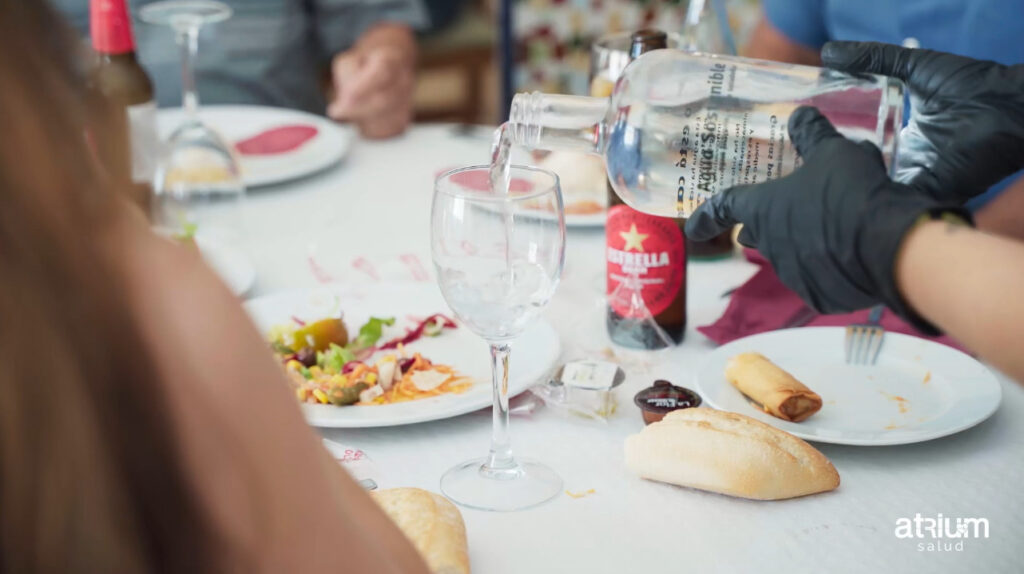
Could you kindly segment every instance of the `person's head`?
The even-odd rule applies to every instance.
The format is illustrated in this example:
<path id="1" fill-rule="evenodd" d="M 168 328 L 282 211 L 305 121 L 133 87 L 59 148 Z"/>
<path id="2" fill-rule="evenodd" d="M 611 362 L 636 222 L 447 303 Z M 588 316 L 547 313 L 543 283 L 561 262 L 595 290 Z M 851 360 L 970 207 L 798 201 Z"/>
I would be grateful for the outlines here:
<path id="1" fill-rule="evenodd" d="M 80 45 L 42 0 L 0 0 L 0 347 L 0 572 L 191 572 L 211 569 L 205 518 L 186 479 L 156 371 L 127 305 L 114 251 L 105 246 L 115 214 L 123 212 L 122 201 L 96 164 L 85 134 L 109 136 L 98 113 L 89 114 L 85 85 L 74 59 Z"/>

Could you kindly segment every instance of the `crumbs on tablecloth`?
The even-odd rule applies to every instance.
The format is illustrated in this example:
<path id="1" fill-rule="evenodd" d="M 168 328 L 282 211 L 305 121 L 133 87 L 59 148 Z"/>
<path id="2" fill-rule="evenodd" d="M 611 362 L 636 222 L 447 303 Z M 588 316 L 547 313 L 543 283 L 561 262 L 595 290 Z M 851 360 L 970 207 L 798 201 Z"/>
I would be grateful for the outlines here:
<path id="1" fill-rule="evenodd" d="M 927 371 L 922 382 L 922 384 L 926 385 L 930 382 L 931 378 L 931 372 Z"/>
<path id="2" fill-rule="evenodd" d="M 898 425 L 894 423 L 890 423 L 890 424 L 884 427 L 884 430 L 895 430 L 903 427 L 903 425 Z"/>
<path id="3" fill-rule="evenodd" d="M 566 490 L 565 493 L 572 498 L 579 499 L 595 493 L 595 489 L 591 488 L 591 489 L 582 492 L 576 493 Z"/>

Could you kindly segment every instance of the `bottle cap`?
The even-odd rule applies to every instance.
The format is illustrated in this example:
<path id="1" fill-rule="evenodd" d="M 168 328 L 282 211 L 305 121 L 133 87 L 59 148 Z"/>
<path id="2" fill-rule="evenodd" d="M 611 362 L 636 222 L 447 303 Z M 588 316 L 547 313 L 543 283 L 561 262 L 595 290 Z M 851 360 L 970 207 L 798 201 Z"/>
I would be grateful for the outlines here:
<path id="1" fill-rule="evenodd" d="M 129 14 L 125 0 L 91 0 L 90 11 L 90 23 L 92 44 L 95 51 L 104 54 L 122 54 L 134 51 L 135 47 Z"/>
<path id="2" fill-rule="evenodd" d="M 642 29 L 632 34 L 631 39 L 630 58 L 634 59 L 647 52 L 654 50 L 667 48 L 668 40 L 667 34 L 661 30 L 653 29 Z"/>

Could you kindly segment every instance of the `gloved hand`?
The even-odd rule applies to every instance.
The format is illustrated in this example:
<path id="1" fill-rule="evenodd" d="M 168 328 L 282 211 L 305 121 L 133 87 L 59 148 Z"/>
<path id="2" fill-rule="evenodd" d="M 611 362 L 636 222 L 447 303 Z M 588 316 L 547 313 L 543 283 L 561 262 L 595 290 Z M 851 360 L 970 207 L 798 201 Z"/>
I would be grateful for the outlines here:
<path id="1" fill-rule="evenodd" d="M 780 280 L 820 313 L 838 313 L 869 307 L 880 302 L 924 330 L 935 331 L 904 302 L 895 283 L 895 260 L 905 234 L 924 214 L 943 210 L 940 202 L 925 192 L 890 180 L 879 149 L 868 142 L 855 143 L 844 138 L 816 108 L 800 107 L 789 119 L 789 135 L 805 163 L 786 177 L 761 184 L 730 188 L 702 204 L 686 222 L 685 233 L 695 241 L 707 240 L 739 223 L 745 224 L 738 238 L 742 244 L 757 248 L 773 266 Z M 968 213 L 955 205 L 950 210 L 969 222 Z"/>
<path id="2" fill-rule="evenodd" d="M 864 42 L 829 42 L 822 48 L 821 57 L 825 66 L 846 72 L 882 74 L 903 80 L 909 89 L 911 110 L 909 123 L 901 132 L 896 169 L 896 180 L 927 191 L 939 198 L 963 202 L 981 193 L 1004 178 L 1024 168 L 1024 65 L 1007 66 L 929 50 L 904 48 L 894 45 Z"/>

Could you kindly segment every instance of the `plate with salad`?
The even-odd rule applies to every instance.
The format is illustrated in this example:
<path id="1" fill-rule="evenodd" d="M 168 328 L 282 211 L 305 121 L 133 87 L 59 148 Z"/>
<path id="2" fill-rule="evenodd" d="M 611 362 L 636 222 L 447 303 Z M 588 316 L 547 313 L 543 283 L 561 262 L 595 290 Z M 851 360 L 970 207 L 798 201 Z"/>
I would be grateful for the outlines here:
<path id="1" fill-rule="evenodd" d="M 263 334 L 284 373 L 291 392 L 310 424 L 320 427 L 372 427 L 402 425 L 447 418 L 487 407 L 491 404 L 489 353 L 485 343 L 452 317 L 435 284 L 377 285 L 363 289 L 338 286 L 285 292 L 248 300 L 245 307 Z M 557 334 L 549 324 L 540 320 L 516 341 L 510 367 L 510 395 L 518 394 L 547 375 L 554 367 L 561 350 Z"/>

